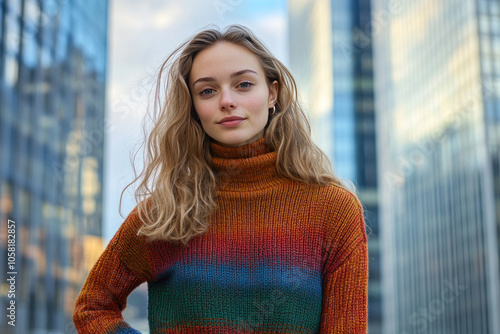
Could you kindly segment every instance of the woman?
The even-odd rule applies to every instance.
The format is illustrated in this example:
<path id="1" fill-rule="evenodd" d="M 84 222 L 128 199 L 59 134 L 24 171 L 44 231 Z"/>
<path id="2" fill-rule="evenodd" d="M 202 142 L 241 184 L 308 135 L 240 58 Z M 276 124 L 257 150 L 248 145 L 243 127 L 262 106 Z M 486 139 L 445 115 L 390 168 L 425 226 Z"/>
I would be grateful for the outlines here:
<path id="1" fill-rule="evenodd" d="M 249 30 L 241 26 L 231 26 L 223 32 L 213 29 L 202 31 L 175 51 L 161 67 L 157 82 L 155 110 L 158 116 L 148 139 L 145 169 L 134 181 L 141 180 L 136 193 L 138 205 L 128 216 L 91 271 L 76 303 L 74 321 L 79 333 L 136 333 L 121 317 L 128 296 L 141 282 L 148 282 L 148 319 L 151 333 L 243 333 L 264 332 L 293 333 L 365 333 L 367 322 L 367 290 L 368 272 L 367 241 L 361 203 L 332 173 L 327 157 L 311 142 L 308 122 L 297 101 L 295 83 L 290 73 Z M 165 88 L 162 79 L 168 67 L 168 76 Z"/>

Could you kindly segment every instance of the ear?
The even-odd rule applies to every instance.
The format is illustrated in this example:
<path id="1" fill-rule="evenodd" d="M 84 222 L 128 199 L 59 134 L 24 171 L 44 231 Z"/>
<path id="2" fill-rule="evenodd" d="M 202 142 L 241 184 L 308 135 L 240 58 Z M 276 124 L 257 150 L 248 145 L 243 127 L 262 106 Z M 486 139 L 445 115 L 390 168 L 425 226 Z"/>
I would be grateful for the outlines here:
<path id="1" fill-rule="evenodd" d="M 275 80 L 274 82 L 269 85 L 269 95 L 268 108 L 271 108 L 276 105 L 278 96 L 279 85 L 278 81 Z"/>

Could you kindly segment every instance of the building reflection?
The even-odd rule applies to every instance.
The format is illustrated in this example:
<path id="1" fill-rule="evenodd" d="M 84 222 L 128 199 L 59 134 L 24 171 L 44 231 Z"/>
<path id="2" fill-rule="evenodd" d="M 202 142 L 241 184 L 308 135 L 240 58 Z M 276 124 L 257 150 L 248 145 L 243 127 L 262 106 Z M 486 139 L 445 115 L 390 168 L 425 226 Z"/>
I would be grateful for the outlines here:
<path id="1" fill-rule="evenodd" d="M 383 14 L 375 37 L 376 98 L 381 214 L 381 228 L 383 269 L 384 333 L 454 333 L 500 333 L 499 239 L 500 225 L 500 103 L 500 3 L 494 0 L 405 1 L 374 0 L 375 12 Z"/>
<path id="2" fill-rule="evenodd" d="M 315 1 L 305 0 L 289 0 L 289 24 L 290 68 L 297 82 L 301 97 L 310 117 L 313 139 L 329 157 L 333 164 L 337 176 L 354 182 L 359 197 L 365 209 L 365 220 L 367 225 L 369 258 L 368 316 L 368 331 L 373 334 L 381 333 L 382 311 L 378 216 L 377 176 L 375 141 L 375 121 L 372 56 L 371 31 L 366 29 L 371 19 L 371 11 L 370 0 Z"/>
<path id="3" fill-rule="evenodd" d="M 0 268 L 7 268 L 7 219 L 16 221 L 16 327 L 8 325 L 5 315 L 0 316 L 0 333 L 74 333 L 71 317 L 76 297 L 90 268 L 102 251 L 103 243 L 101 236 L 104 135 L 106 131 L 104 115 L 107 41 L 107 1 L 99 0 L 84 1 L 50 0 L 0 0 L 0 233 Z M 12 298 L 8 297 L 7 270 L 0 271 L 0 301 L 4 311 Z"/>

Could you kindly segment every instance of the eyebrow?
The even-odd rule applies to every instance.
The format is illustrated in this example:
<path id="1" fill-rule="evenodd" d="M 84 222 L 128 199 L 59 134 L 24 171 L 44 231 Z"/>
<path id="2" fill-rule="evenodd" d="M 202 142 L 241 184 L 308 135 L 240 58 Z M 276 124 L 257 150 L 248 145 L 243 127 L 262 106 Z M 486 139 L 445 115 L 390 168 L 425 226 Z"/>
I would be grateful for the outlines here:
<path id="1" fill-rule="evenodd" d="M 240 71 L 235 72 L 230 75 L 231 78 L 237 77 L 243 74 L 248 73 L 252 73 L 257 75 L 258 74 L 254 71 L 249 69 L 245 69 Z M 195 84 L 199 82 L 207 82 L 216 81 L 215 78 L 211 77 L 202 77 L 193 82 L 193 88 Z"/>

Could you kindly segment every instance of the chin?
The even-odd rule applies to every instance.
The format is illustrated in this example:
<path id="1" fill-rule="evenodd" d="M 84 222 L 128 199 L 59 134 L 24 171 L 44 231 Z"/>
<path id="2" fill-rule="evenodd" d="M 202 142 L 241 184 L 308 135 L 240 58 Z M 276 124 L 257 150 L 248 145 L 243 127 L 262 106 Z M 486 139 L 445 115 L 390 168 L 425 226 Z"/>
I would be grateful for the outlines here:
<path id="1" fill-rule="evenodd" d="M 252 138 L 234 138 L 230 139 L 224 138 L 220 138 L 218 139 L 214 139 L 216 143 L 217 143 L 223 146 L 233 147 L 237 147 L 246 145 L 254 141 Z"/>

